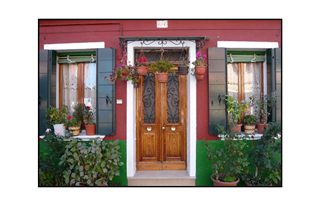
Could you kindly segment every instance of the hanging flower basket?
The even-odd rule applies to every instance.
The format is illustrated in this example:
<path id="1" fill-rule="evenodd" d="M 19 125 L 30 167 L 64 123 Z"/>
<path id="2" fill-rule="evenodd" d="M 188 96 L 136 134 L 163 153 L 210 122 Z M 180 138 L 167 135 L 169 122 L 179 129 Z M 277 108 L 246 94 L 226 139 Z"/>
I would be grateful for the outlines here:
<path id="1" fill-rule="evenodd" d="M 197 80 L 202 80 L 204 77 L 205 72 L 207 64 L 206 65 L 206 60 L 205 60 L 207 56 L 205 55 L 202 56 L 201 52 L 198 52 L 196 55 L 196 60 L 193 62 L 191 63 L 195 66 L 194 73 Z"/>
<path id="2" fill-rule="evenodd" d="M 139 76 L 145 76 L 147 74 L 148 68 L 145 66 L 137 66 L 137 72 Z"/>
<path id="3" fill-rule="evenodd" d="M 189 71 L 189 67 L 185 65 L 186 66 L 178 66 L 178 74 L 181 75 L 187 75 Z"/>
<path id="4" fill-rule="evenodd" d="M 168 73 L 156 73 L 157 77 L 157 81 L 160 83 L 167 83 L 168 81 Z"/>

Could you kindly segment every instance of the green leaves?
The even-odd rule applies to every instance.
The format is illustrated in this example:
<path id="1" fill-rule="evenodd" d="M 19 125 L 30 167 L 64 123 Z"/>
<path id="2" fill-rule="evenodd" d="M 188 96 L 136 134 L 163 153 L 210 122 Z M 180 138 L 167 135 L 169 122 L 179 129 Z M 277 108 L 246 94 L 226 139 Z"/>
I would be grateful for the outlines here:
<path id="1" fill-rule="evenodd" d="M 114 175 L 120 175 L 119 170 L 119 166 L 123 166 L 123 162 L 120 162 L 121 154 L 118 150 L 120 149 L 119 140 L 113 142 L 99 141 L 92 142 L 88 145 L 84 143 L 77 139 L 67 143 L 65 153 L 62 155 L 60 163 L 68 162 L 68 168 L 64 172 L 64 178 L 66 183 L 74 184 L 79 185 L 79 183 L 92 186 L 96 185 L 100 185 L 104 182 L 106 182 L 113 179 Z"/>

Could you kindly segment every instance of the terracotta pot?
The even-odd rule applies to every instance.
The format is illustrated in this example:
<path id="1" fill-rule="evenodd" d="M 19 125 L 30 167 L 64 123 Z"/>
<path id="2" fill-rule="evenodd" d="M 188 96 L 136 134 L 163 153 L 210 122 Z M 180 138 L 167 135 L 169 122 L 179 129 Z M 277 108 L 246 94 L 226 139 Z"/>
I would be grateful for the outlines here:
<path id="1" fill-rule="evenodd" d="M 257 129 L 259 134 L 263 134 L 262 133 L 264 129 L 265 126 L 267 130 L 268 127 L 268 124 L 258 123 L 257 124 Z"/>
<path id="2" fill-rule="evenodd" d="M 244 130 L 246 134 L 254 134 L 255 132 L 255 125 L 249 125 L 245 124 L 244 126 Z"/>
<path id="3" fill-rule="evenodd" d="M 126 71 L 122 72 L 122 81 L 127 81 L 127 78 L 126 78 L 129 73 L 129 70 L 124 70 Z"/>
<path id="4" fill-rule="evenodd" d="M 239 184 L 240 178 L 236 177 L 238 179 L 234 182 L 224 182 L 217 180 L 213 179 L 211 175 L 211 180 L 213 181 L 213 185 L 216 186 L 237 186 L 238 182 Z M 224 175 L 224 173 L 222 174 L 218 174 L 222 176 L 223 175 Z"/>
<path id="5" fill-rule="evenodd" d="M 76 136 L 80 134 L 80 131 L 81 125 L 77 126 L 68 126 L 68 128 L 70 135 Z"/>
<path id="6" fill-rule="evenodd" d="M 231 128 L 231 132 L 241 132 L 241 130 L 242 124 L 235 124 L 235 126 Z M 231 127 L 230 123 L 229 125 L 229 129 Z"/>
<path id="7" fill-rule="evenodd" d="M 206 66 L 196 66 L 195 69 L 195 73 L 199 75 L 204 75 L 205 73 Z"/>
<path id="8" fill-rule="evenodd" d="M 189 67 L 187 66 L 178 66 L 178 74 L 181 75 L 187 75 L 189 71 Z"/>
<path id="9" fill-rule="evenodd" d="M 195 78 L 198 80 L 203 80 L 204 76 L 205 75 L 199 75 L 195 73 Z"/>
<path id="10" fill-rule="evenodd" d="M 96 133 L 96 125 L 95 124 L 93 125 L 86 125 L 88 124 L 85 125 L 86 129 L 86 135 L 95 135 Z"/>
<path id="11" fill-rule="evenodd" d="M 139 66 L 141 67 L 137 67 L 137 72 L 139 76 L 145 76 L 147 73 L 148 68 L 144 66 Z"/>
<path id="12" fill-rule="evenodd" d="M 254 186 L 250 184 L 245 181 L 245 184 L 248 186 Z M 272 182 L 271 184 L 268 186 L 272 186 Z"/>
<path id="13" fill-rule="evenodd" d="M 156 73 L 158 82 L 161 83 L 166 83 L 168 80 L 168 73 Z"/>

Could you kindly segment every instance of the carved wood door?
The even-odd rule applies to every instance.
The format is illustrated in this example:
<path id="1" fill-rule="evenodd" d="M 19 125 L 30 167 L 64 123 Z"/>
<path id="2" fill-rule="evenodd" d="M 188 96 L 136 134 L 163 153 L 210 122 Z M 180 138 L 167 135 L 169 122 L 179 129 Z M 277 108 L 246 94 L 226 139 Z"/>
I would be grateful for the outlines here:
<path id="1" fill-rule="evenodd" d="M 137 170 L 186 170 L 186 125 L 187 99 L 187 76 L 170 73 L 168 79 L 168 83 L 158 83 L 156 75 L 152 73 L 148 72 L 146 76 L 140 77 L 139 85 L 137 89 Z"/>

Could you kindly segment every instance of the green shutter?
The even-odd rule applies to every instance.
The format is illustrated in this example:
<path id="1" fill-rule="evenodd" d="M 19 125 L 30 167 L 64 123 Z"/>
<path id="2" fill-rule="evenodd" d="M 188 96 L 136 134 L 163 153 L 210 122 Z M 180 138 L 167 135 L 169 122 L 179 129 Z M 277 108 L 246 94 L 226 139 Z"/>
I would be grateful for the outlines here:
<path id="1" fill-rule="evenodd" d="M 96 111 L 97 115 L 96 129 L 97 134 L 104 135 L 116 135 L 115 118 L 115 85 L 109 86 L 107 81 L 103 77 L 108 76 L 112 73 L 111 72 L 115 66 L 115 48 L 104 48 L 102 49 L 97 49 L 97 96 L 97 107 Z"/>
<path id="2" fill-rule="evenodd" d="M 44 134 L 47 126 L 46 127 L 46 122 L 44 122 L 45 118 L 45 112 L 47 108 L 51 105 L 56 107 L 56 53 L 55 51 L 47 50 L 39 50 L 39 76 L 38 83 L 39 87 L 38 104 L 38 118 L 39 124 L 38 131 L 39 135 L 40 135 Z"/>
<path id="3" fill-rule="evenodd" d="M 217 134 L 218 132 L 216 128 L 218 124 L 223 126 L 227 129 L 227 117 L 225 100 L 225 96 L 227 93 L 227 57 L 226 59 L 227 52 L 225 48 L 216 48 L 212 47 L 208 49 L 208 58 L 209 64 L 208 68 L 209 88 L 209 134 Z M 220 95 L 221 100 L 219 103 L 219 96 Z"/>
<path id="4" fill-rule="evenodd" d="M 282 91 L 282 86 L 281 88 L 282 83 L 281 66 L 282 66 L 281 59 L 281 48 L 276 48 L 274 49 L 268 49 L 267 52 L 267 93 L 269 94 L 272 92 L 276 91 L 277 100 L 276 104 L 272 110 L 268 120 L 269 122 L 274 121 L 278 123 L 281 123 L 282 111 L 281 101 Z"/>

